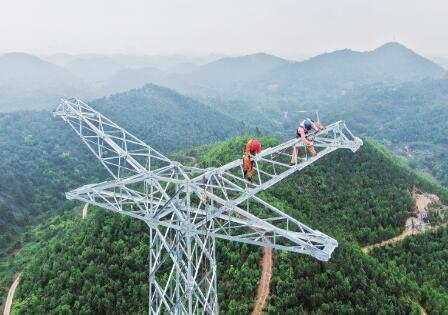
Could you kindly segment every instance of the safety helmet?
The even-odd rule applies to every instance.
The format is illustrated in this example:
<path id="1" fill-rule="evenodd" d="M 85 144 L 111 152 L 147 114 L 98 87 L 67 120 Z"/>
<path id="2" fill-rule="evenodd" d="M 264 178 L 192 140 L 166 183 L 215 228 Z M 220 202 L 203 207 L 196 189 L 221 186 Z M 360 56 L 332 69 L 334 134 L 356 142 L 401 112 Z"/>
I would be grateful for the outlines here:
<path id="1" fill-rule="evenodd" d="M 251 147 L 251 151 L 258 153 L 260 153 L 262 149 L 261 143 L 258 140 L 254 139 L 253 141 L 252 139 Z"/>
<path id="2" fill-rule="evenodd" d="M 306 120 L 305 118 L 304 125 L 307 130 L 313 129 L 312 128 L 312 123 L 311 119 L 307 118 Z"/>

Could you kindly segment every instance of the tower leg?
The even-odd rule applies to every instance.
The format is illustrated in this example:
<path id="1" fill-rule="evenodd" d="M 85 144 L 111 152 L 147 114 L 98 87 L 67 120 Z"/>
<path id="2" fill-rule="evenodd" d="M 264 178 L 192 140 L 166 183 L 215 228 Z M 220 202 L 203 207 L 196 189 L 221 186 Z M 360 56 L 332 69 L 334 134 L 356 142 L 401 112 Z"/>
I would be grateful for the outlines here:
<path id="1" fill-rule="evenodd" d="M 217 275 L 215 253 L 215 239 L 210 236 L 199 236 L 176 230 L 150 226 L 149 231 L 149 301 L 148 314 L 218 314 L 217 291 Z"/>

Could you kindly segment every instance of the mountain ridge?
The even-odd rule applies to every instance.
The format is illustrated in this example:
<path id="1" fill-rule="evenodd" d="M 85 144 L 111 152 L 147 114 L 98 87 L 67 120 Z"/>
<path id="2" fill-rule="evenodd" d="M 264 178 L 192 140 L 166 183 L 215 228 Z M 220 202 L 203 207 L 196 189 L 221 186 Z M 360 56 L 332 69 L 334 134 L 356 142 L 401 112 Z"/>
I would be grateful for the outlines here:
<path id="1" fill-rule="evenodd" d="M 371 51 L 361 52 L 345 49 L 319 55 L 305 61 L 299 62 L 273 70 L 269 75 L 269 79 L 265 78 L 263 80 L 283 86 L 291 85 L 288 90 L 297 85 L 302 85 L 332 87 L 337 89 L 362 84 L 369 84 L 377 82 L 385 82 L 396 83 L 419 80 L 427 78 L 439 78 L 445 76 L 447 72 L 440 66 L 426 58 L 417 54 L 408 48 L 398 43 L 387 43 Z"/>
<path id="2" fill-rule="evenodd" d="M 48 102 L 55 102 L 63 96 L 74 94 L 82 96 L 86 96 L 90 94 L 90 90 L 80 78 L 64 68 L 43 60 L 33 55 L 22 53 L 11 53 L 0 56 L 0 96 L 0 110 L 5 111 L 12 111 L 19 109 L 46 108 Z"/>
<path id="3" fill-rule="evenodd" d="M 288 60 L 272 55 L 265 53 L 255 53 L 255 54 L 233 57 L 225 57 L 201 66 L 186 75 L 185 79 L 189 81 L 189 84 L 195 84 L 220 87 L 222 85 L 230 86 L 238 82 L 243 82 L 257 79 L 258 76 L 265 74 L 278 67 L 289 63 Z"/>

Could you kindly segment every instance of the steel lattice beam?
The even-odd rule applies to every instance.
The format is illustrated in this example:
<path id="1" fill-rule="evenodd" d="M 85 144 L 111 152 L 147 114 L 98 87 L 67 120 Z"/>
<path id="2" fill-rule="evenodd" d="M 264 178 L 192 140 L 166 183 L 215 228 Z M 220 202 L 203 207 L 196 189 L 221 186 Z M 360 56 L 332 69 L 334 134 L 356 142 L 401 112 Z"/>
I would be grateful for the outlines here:
<path id="1" fill-rule="evenodd" d="M 222 239 L 310 255 L 322 261 L 327 261 L 338 244 L 336 240 L 316 230 L 310 228 L 279 209 L 258 197 L 257 194 L 271 187 L 295 172 L 300 171 L 324 156 L 340 148 L 346 148 L 355 152 L 363 144 L 360 139 L 352 135 L 343 122 L 339 121 L 312 136 L 318 152 L 315 157 L 304 156 L 296 166 L 289 165 L 290 152 L 294 146 L 304 146 L 302 139 L 294 139 L 263 151 L 255 157 L 254 182 L 244 180 L 241 158 L 218 168 L 201 169 L 187 166 L 170 160 L 78 99 L 63 100 L 54 114 L 61 117 L 70 125 L 113 177 L 113 180 L 84 186 L 67 193 L 67 198 L 80 200 L 118 213 L 142 220 L 149 226 L 150 233 L 149 272 L 149 314 L 218 314 L 216 261 L 215 254 L 215 239 Z"/>

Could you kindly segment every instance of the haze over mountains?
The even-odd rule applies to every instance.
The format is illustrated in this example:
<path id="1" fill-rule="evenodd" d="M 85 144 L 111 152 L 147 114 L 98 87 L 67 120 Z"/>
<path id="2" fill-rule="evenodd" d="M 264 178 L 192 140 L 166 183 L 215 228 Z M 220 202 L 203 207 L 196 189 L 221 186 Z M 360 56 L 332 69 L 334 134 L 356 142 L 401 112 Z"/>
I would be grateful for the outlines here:
<path id="1" fill-rule="evenodd" d="M 342 89 L 360 85 L 382 82 L 391 84 L 396 83 L 419 80 L 426 78 L 439 78 L 446 75 L 446 71 L 440 66 L 398 43 L 388 43 L 372 51 L 364 52 L 358 52 L 350 50 L 342 50 L 317 56 L 306 61 L 297 63 L 274 70 L 267 78 L 261 79 L 270 84 L 275 84 L 280 90 L 285 89 L 289 91 L 293 89 L 299 89 L 304 87 Z"/>
<path id="2" fill-rule="evenodd" d="M 302 96 L 337 96 L 356 86 L 380 82 L 391 84 L 428 78 L 436 79 L 446 75 L 446 71 L 440 66 L 397 43 L 389 43 L 369 52 L 357 52 L 349 50 L 336 51 L 317 56 L 301 62 L 294 62 L 263 53 L 237 57 L 225 57 L 201 65 L 198 59 L 183 57 L 169 57 L 156 59 L 142 56 L 133 56 L 117 55 L 113 56 L 91 55 L 83 55 L 77 56 L 61 54 L 47 57 L 48 62 L 34 56 L 20 53 L 7 54 L 0 57 L 0 90 L 2 94 L 0 101 L 0 111 L 6 111 L 35 108 L 50 108 L 60 96 L 74 95 L 89 99 L 140 87 L 148 83 L 152 83 L 173 88 L 187 94 L 217 96 L 228 98 L 237 96 L 243 99 L 253 100 L 255 94 L 270 98 L 292 98 Z M 159 64 L 162 71 L 153 65 Z"/>
<path id="3" fill-rule="evenodd" d="M 21 53 L 14 53 L 0 56 L 0 111 L 11 111 L 23 109 L 53 109 L 61 97 L 75 96 L 88 101 L 142 87 L 150 83 L 168 87 L 195 99 L 226 118 L 250 128 L 257 128 L 270 134 L 285 137 L 293 136 L 296 123 L 305 115 L 300 111 L 319 109 L 324 119 L 344 119 L 353 124 L 355 131 L 371 136 L 391 146 L 394 151 L 402 153 L 410 148 L 417 153 L 412 156 L 419 168 L 427 170 L 444 183 L 448 181 L 445 176 L 444 165 L 447 160 L 443 152 L 444 142 L 439 140 L 447 135 L 442 128 L 438 137 L 422 132 L 431 139 L 426 141 L 434 150 L 426 150 L 420 139 L 407 135 L 416 123 L 429 119 L 434 115 L 443 120 L 448 116 L 448 83 L 446 70 L 432 61 L 395 42 L 382 45 L 373 51 L 359 52 L 346 49 L 320 55 L 301 62 L 288 60 L 263 53 L 234 57 L 206 56 L 202 58 L 173 55 L 164 56 L 88 55 L 76 55 L 60 54 L 46 57 L 46 61 L 34 56 Z M 182 110 L 173 102 L 164 104 L 174 113 Z M 131 93 L 121 97 L 122 102 L 132 104 L 134 100 Z M 147 109 L 158 111 L 162 108 L 153 108 L 148 102 Z"/>
<path id="4" fill-rule="evenodd" d="M 186 81 L 192 85 L 204 85 L 219 88 L 225 85 L 230 85 L 233 83 L 239 83 L 249 81 L 257 80 L 265 75 L 278 68 L 293 63 L 284 59 L 263 53 L 257 53 L 251 55 L 236 57 L 231 57 L 223 58 L 200 67 L 186 75 Z"/>
<path id="5" fill-rule="evenodd" d="M 78 94 L 84 97 L 90 96 L 89 91 L 89 87 L 79 78 L 67 69 L 61 67 L 45 61 L 37 57 L 22 53 L 11 53 L 0 56 L 0 111 L 10 111 L 29 108 L 46 108 L 48 103 L 54 103 L 59 98 L 64 95 Z"/>
<path id="6" fill-rule="evenodd" d="M 445 68 L 447 71 L 448 69 L 448 57 L 446 56 L 442 56 L 438 55 L 436 56 L 431 56 L 431 60 Z"/>

